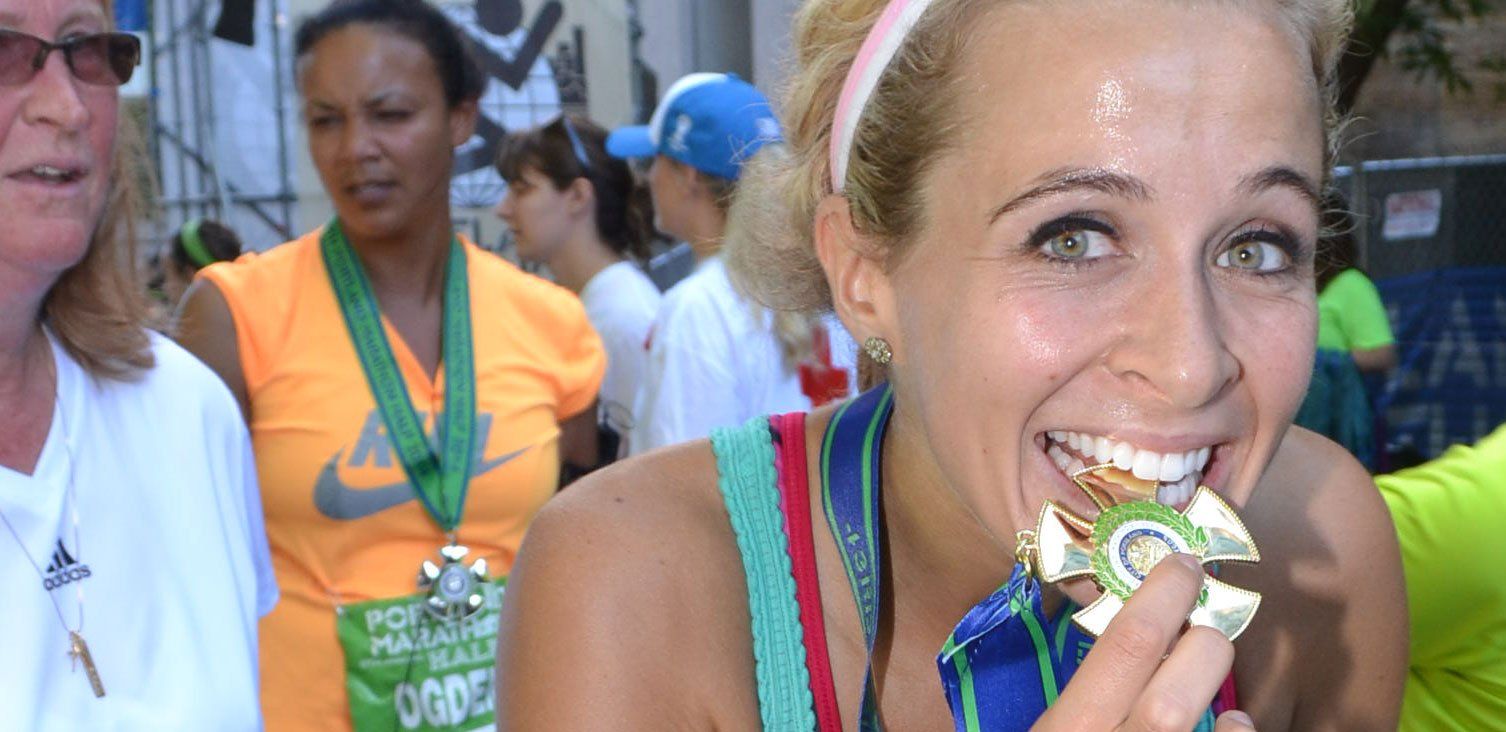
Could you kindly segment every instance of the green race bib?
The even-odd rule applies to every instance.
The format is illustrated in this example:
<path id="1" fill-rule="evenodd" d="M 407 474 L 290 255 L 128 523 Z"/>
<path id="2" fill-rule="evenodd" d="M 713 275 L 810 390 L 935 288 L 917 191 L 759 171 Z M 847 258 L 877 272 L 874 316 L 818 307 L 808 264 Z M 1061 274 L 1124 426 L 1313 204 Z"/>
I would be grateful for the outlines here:
<path id="1" fill-rule="evenodd" d="M 438 620 L 425 610 L 426 593 L 341 606 L 337 615 L 337 633 L 344 652 L 348 698 L 354 728 L 357 732 L 492 730 L 495 724 L 494 674 L 498 617 L 506 579 L 489 581 L 484 586 L 486 601 L 481 610 L 463 619 L 450 621 Z"/>

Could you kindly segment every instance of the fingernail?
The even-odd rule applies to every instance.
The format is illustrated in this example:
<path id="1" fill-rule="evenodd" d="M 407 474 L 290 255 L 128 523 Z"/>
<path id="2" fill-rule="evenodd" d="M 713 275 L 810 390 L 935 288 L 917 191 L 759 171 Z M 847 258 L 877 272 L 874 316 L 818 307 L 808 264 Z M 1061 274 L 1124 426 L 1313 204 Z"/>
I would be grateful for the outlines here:
<path id="1" fill-rule="evenodd" d="M 1174 554 L 1175 560 L 1188 569 L 1196 571 L 1201 571 L 1201 566 L 1197 559 L 1189 554 L 1181 553 Z"/>
<path id="2" fill-rule="evenodd" d="M 1236 710 L 1230 710 L 1222 716 L 1229 721 L 1249 727 L 1254 728 L 1253 719 L 1247 714 L 1242 711 Z"/>

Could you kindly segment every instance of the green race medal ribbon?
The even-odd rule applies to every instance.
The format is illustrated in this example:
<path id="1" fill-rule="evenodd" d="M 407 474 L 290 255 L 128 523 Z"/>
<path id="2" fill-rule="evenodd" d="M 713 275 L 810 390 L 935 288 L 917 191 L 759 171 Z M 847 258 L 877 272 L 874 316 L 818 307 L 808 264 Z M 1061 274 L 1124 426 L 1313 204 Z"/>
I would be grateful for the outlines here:
<path id="1" fill-rule="evenodd" d="M 450 240 L 443 295 L 442 350 L 445 387 L 443 418 L 436 416 L 438 455 L 416 413 L 382 325 L 379 308 L 361 264 L 336 218 L 325 227 L 321 240 L 321 251 L 338 304 L 395 452 L 420 501 L 439 526 L 451 536 L 451 545 L 441 551 L 442 563 L 425 562 L 419 573 L 419 588 L 430 592 L 428 607 L 436 616 L 451 620 L 477 611 L 485 600 L 477 588 L 486 575 L 483 560 L 468 568 L 461 562 L 469 550 L 455 544 L 452 534 L 461 521 L 473 458 L 476 394 L 465 248 L 455 238 Z"/>
<path id="2" fill-rule="evenodd" d="M 378 306 L 362 266 L 336 218 L 327 225 L 321 237 L 321 252 L 333 290 L 393 448 L 421 504 L 451 539 L 440 551 L 440 562 L 424 561 L 418 575 L 419 594 L 339 606 L 335 628 L 345 656 L 347 696 L 354 728 L 358 731 L 484 729 L 495 722 L 493 668 L 502 583 L 488 581 L 484 559 L 465 565 L 469 550 L 455 542 L 454 532 L 461 520 L 475 451 L 476 391 L 465 250 L 455 238 L 450 240 L 443 294 L 442 355 L 445 390 L 443 414 L 435 416 L 437 450 L 424 431 L 388 342 Z"/>

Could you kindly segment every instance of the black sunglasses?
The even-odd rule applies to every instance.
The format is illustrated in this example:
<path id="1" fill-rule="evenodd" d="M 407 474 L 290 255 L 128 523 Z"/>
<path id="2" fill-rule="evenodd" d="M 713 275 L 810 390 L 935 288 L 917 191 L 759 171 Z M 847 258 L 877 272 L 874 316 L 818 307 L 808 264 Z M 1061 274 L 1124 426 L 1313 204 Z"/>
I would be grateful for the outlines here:
<path id="1" fill-rule="evenodd" d="M 19 31 L 0 29 L 0 86 L 17 86 L 30 82 L 43 67 L 49 55 L 56 50 L 62 52 L 68 67 L 76 78 L 88 84 L 107 86 L 119 86 L 128 82 L 141 58 L 141 45 L 137 36 L 121 32 L 108 32 L 76 36 L 54 43 Z"/>

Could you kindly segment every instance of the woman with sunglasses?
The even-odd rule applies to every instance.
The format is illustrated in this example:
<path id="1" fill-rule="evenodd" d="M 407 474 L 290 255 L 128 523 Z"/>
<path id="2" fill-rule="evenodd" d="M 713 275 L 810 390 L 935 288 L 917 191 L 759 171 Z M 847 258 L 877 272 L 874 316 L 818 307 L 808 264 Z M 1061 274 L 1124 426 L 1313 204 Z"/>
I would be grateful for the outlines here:
<path id="1" fill-rule="evenodd" d="M 295 35 L 296 73 L 310 153 L 336 214 L 324 227 L 262 254 L 202 269 L 182 308 L 180 336 L 240 397 L 255 447 L 275 567 L 285 602 L 262 622 L 262 692 L 268 727 L 275 730 L 409 729 L 418 724 L 459 729 L 485 727 L 491 716 L 491 654 L 500 584 L 505 577 L 531 518 L 560 486 L 561 462 L 587 466 L 596 460 L 594 402 L 604 369 L 604 353 L 577 297 L 453 235 L 448 196 L 454 149 L 472 136 L 484 81 L 454 26 L 426 0 L 350 0 L 330 5 L 304 22 Z"/>
<path id="2" fill-rule="evenodd" d="M 111 8 L 98 0 L 0 0 L 0 221 L 0 431 L 0 620 L 6 632 L 0 682 L 0 728 L 32 730 L 261 729 L 257 690 L 257 620 L 276 600 L 248 436 L 231 395 L 209 370 L 177 346 L 142 327 L 146 312 L 135 268 L 131 158 L 122 148 L 117 88 L 134 74 L 141 55 L 136 38 L 111 31 Z"/>
<path id="3" fill-rule="evenodd" d="M 542 127 L 509 135 L 499 150 L 497 168 L 509 187 L 496 212 L 510 228 L 520 259 L 545 264 L 558 283 L 580 296 L 591 323 L 601 337 L 609 359 L 599 398 L 600 451 L 603 464 L 627 454 L 626 439 L 634 424 L 633 406 L 647 368 L 647 343 L 662 296 L 639 264 L 647 257 L 653 217 L 650 195 L 625 162 L 606 154 L 604 130 L 585 120 L 565 115 Z"/>

